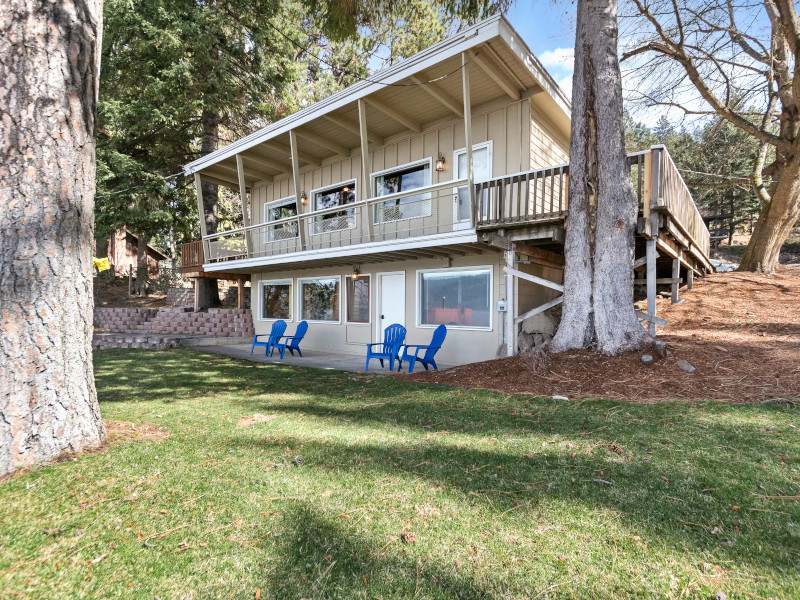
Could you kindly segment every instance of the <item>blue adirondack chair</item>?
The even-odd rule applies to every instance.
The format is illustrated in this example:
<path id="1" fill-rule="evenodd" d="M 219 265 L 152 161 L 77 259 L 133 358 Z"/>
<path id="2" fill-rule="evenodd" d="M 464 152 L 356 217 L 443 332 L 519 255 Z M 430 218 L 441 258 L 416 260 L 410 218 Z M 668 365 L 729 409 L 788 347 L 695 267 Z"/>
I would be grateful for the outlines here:
<path id="1" fill-rule="evenodd" d="M 404 345 L 403 353 L 399 360 L 398 372 L 401 370 L 403 361 L 409 361 L 408 373 L 412 373 L 416 362 L 421 362 L 427 371 L 430 364 L 435 370 L 438 370 L 434 357 L 443 344 L 447 331 L 445 325 L 439 325 L 434 332 L 430 345 Z M 424 349 L 425 351 L 423 357 L 419 357 L 419 352 Z"/>
<path id="2" fill-rule="evenodd" d="M 269 355 L 271 348 L 283 335 L 288 324 L 283 320 L 276 320 L 273 324 L 269 334 L 260 334 L 254 335 L 251 350 L 251 357 L 256 346 L 261 346 L 265 347 L 265 356 Z M 267 341 L 259 341 L 259 337 L 266 337 Z"/>
<path id="3" fill-rule="evenodd" d="M 271 356 L 275 349 L 279 350 L 281 359 L 283 359 L 286 350 L 288 349 L 293 357 L 295 349 L 302 358 L 302 354 L 299 348 L 299 345 L 306 333 L 308 328 L 308 323 L 304 320 L 299 323 L 293 336 L 282 336 L 279 341 L 273 344 L 270 350 L 270 354 Z"/>
<path id="4" fill-rule="evenodd" d="M 367 344 L 367 354 L 365 371 L 368 371 L 370 358 L 375 358 L 379 359 L 382 367 L 384 366 L 384 359 L 388 359 L 390 363 L 390 370 L 393 371 L 393 365 L 394 361 L 398 356 L 406 334 L 406 328 L 399 324 L 392 324 L 384 331 L 384 341 L 381 343 L 375 343 Z M 379 347 L 377 351 L 372 351 L 375 346 Z"/>

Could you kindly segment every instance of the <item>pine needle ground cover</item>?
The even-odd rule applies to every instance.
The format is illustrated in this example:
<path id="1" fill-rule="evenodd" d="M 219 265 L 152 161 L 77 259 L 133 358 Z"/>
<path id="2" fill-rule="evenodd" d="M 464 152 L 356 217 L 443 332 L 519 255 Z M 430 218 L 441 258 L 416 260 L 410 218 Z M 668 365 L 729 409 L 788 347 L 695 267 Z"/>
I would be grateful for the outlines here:
<path id="1" fill-rule="evenodd" d="M 115 439 L 107 450 L 37 469 L 0 485 L 0 597 L 7 598 L 526 598 L 712 598 L 721 591 L 729 598 L 797 598 L 800 588 L 800 417 L 792 404 L 665 403 L 631 404 L 599 400 L 568 402 L 414 383 L 391 378 L 257 364 L 185 351 L 152 352 L 111 350 L 96 353 L 96 374 L 103 418 L 114 423 Z"/>

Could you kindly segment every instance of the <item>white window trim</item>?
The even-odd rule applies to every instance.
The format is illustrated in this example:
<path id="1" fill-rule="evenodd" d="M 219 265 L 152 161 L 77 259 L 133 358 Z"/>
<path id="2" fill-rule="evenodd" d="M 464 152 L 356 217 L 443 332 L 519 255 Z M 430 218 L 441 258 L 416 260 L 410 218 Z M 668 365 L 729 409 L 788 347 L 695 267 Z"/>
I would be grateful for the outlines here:
<path id="1" fill-rule="evenodd" d="M 333 184 L 323 186 L 310 190 L 309 195 L 309 200 L 311 204 L 311 208 L 310 212 L 314 212 L 317 210 L 316 205 L 316 194 L 332 189 L 345 186 L 346 184 L 353 183 L 352 188 L 355 194 L 355 201 L 350 204 L 355 204 L 359 202 L 358 180 L 356 177 L 352 177 Z M 345 205 L 341 208 L 344 210 Z"/>
<path id="2" fill-rule="evenodd" d="M 372 173 L 370 176 L 370 200 L 377 199 L 381 197 L 376 195 L 375 183 L 378 177 L 384 175 L 416 166 L 428 164 L 428 180 L 424 187 L 432 186 L 432 178 L 433 164 L 432 157 L 428 157 Z M 431 216 L 432 212 L 429 208 L 428 214 L 387 221 L 392 223 Z M 373 224 L 379 224 L 384 223 L 377 220 L 377 202 L 373 206 L 372 214 Z M 430 199 L 430 193 L 426 194 Z"/>
<path id="3" fill-rule="evenodd" d="M 473 152 L 486 148 L 488 149 L 488 162 L 490 174 L 489 179 L 493 178 L 493 140 L 488 140 L 485 142 L 473 144 L 472 148 Z M 466 146 L 458 149 L 454 150 L 453 154 L 454 176 L 458 163 L 458 155 L 466 153 Z M 486 180 L 477 180 L 474 182 L 478 183 Z M 466 173 L 463 177 L 466 178 Z"/>
<path id="4" fill-rule="evenodd" d="M 346 283 L 348 279 L 352 279 L 352 275 L 344 276 L 345 300 L 344 313 L 345 323 L 349 325 L 360 326 L 370 326 L 372 322 L 372 308 L 373 286 L 372 274 L 359 274 L 358 280 L 365 279 L 369 279 L 369 296 L 368 300 L 369 306 L 368 314 L 369 316 L 367 322 L 354 321 L 350 321 L 348 316 L 349 294 L 349 289 Z"/>
<path id="5" fill-rule="evenodd" d="M 286 197 L 278 199 L 265 203 L 263 207 L 263 225 L 269 225 L 268 214 L 269 209 L 276 206 L 283 206 L 292 203 L 296 204 L 296 196 L 291 195 Z M 262 243 L 266 244 L 276 242 L 270 239 L 270 233 L 265 226 L 262 237 L 263 237 Z M 295 237 L 296 239 L 299 235 L 299 230 Z"/>
<path id="6" fill-rule="evenodd" d="M 312 213 L 318 210 L 316 207 L 316 194 L 332 189 L 344 186 L 352 182 L 352 188 L 355 195 L 355 199 L 353 203 L 354 209 L 345 208 L 349 205 L 344 205 L 338 208 L 342 210 L 354 210 L 359 201 L 358 179 L 354 177 L 336 183 L 313 189 L 309 193 L 309 201 L 311 205 L 311 223 L 309 223 L 311 236 L 328 235 L 343 231 L 348 231 L 359 228 L 357 222 L 355 227 L 328 232 L 314 232 L 314 221 L 323 216 L 315 217 Z M 357 213 L 355 215 L 357 220 Z"/>
<path id="7" fill-rule="evenodd" d="M 297 278 L 297 316 L 302 319 L 303 311 L 303 293 L 302 286 L 303 282 L 326 280 L 339 278 L 339 298 L 338 307 L 339 311 L 338 320 L 334 321 L 303 319 L 310 323 L 337 325 L 342 324 L 342 275 L 333 275 L 329 276 L 321 276 Z"/>
<path id="8" fill-rule="evenodd" d="M 434 329 L 438 327 L 438 324 L 421 324 L 421 307 L 422 275 L 426 273 L 459 272 L 489 272 L 489 313 L 490 321 L 488 327 L 482 327 L 455 325 L 446 325 L 448 330 L 453 329 L 473 331 L 493 331 L 494 317 L 493 305 L 494 293 L 494 267 L 491 265 L 478 265 L 474 266 L 427 269 L 416 270 L 416 327 L 424 329 Z"/>
<path id="9" fill-rule="evenodd" d="M 264 299 L 263 292 L 263 287 L 266 285 L 290 285 L 290 306 L 291 316 L 287 319 L 283 319 L 288 323 L 294 321 L 295 295 L 295 285 L 293 279 L 262 280 L 259 282 L 258 293 L 258 311 L 257 320 L 263 322 L 273 322 L 280 319 L 274 318 L 269 318 L 263 317 L 263 303 Z"/>
<path id="10" fill-rule="evenodd" d="M 487 147 L 487 154 L 489 170 L 489 179 L 477 179 L 472 183 L 479 183 L 493 178 L 493 141 L 491 139 L 481 143 L 473 144 L 472 148 L 473 152 Z M 459 220 L 458 218 L 457 211 L 458 187 L 454 187 L 454 202 L 453 211 L 454 223 L 461 224 L 469 222 L 469 219 Z M 466 153 L 466 146 L 453 151 L 453 161 L 454 177 L 457 177 L 458 161 L 458 155 Z M 464 174 L 465 179 L 468 174 Z"/>
<path id="11" fill-rule="evenodd" d="M 265 203 L 263 209 L 263 222 L 266 224 L 270 222 L 267 216 L 269 208 L 271 208 L 277 205 L 281 206 L 291 203 L 296 203 L 296 199 L 294 195 L 291 195 L 286 197 L 270 201 Z"/>

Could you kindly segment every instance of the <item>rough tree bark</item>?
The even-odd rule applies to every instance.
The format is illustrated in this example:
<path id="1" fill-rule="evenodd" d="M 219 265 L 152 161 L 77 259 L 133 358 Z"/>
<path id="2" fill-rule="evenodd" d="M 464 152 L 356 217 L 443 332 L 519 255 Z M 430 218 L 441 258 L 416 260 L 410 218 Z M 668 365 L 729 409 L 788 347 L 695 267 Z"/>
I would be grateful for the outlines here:
<path id="1" fill-rule="evenodd" d="M 141 297 L 147 297 L 147 286 L 149 278 L 148 267 L 148 258 L 147 249 L 149 237 L 144 234 L 139 234 L 137 244 L 137 263 L 135 289 L 135 293 Z"/>
<path id="2" fill-rule="evenodd" d="M 578 11 L 573 82 L 568 219 L 565 247 L 564 299 L 561 324 L 549 347 L 552 352 L 581 348 L 596 348 L 606 354 L 615 354 L 643 347 L 652 341 L 635 316 L 633 301 L 633 268 L 634 236 L 638 205 L 630 179 L 624 142 L 621 78 L 617 53 L 617 0 L 578 0 Z"/>
<path id="3" fill-rule="evenodd" d="M 106 438 L 95 391 L 92 361 L 92 266 L 93 212 L 95 185 L 95 124 L 102 16 L 101 0 L 7 0 L 0 4 L 0 163 L 0 387 L 0 476 L 71 450 L 76 451 L 99 445 Z"/>
<path id="4" fill-rule="evenodd" d="M 217 150 L 219 141 L 219 129 L 220 119 L 219 115 L 208 110 L 204 110 L 201 116 L 202 131 L 201 146 L 201 156 L 208 154 Z M 205 219 L 207 234 L 217 233 L 217 225 L 219 190 L 217 185 L 209 182 L 203 182 L 201 187 L 203 199 L 204 215 L 200 217 Z M 216 279 L 202 277 L 196 279 L 195 285 L 199 286 L 197 291 L 198 307 L 202 309 L 221 306 L 219 295 L 218 283 Z"/>

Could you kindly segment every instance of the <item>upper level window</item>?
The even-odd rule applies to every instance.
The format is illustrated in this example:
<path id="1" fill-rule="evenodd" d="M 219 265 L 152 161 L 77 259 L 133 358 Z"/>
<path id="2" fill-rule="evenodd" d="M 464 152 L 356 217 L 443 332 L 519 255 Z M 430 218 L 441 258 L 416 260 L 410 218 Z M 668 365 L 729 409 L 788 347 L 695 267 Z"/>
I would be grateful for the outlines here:
<path id="1" fill-rule="evenodd" d="M 431 185 L 431 158 L 419 162 L 405 165 L 373 174 L 373 193 L 375 197 L 411 191 Z M 375 222 L 381 222 L 425 216 L 431 215 L 431 205 L 430 194 L 417 194 L 376 205 Z"/>
<path id="2" fill-rule="evenodd" d="M 313 195 L 313 208 L 317 211 L 351 204 L 356 202 L 356 181 L 353 180 L 315 191 Z M 319 216 L 314 220 L 313 233 L 323 233 L 356 227 L 355 209 L 348 209 L 340 211 L 330 212 Z"/>
<path id="3" fill-rule="evenodd" d="M 264 209 L 264 222 L 269 223 L 277 221 L 297 215 L 297 207 L 295 197 L 292 196 L 265 204 Z M 274 241 L 297 237 L 298 233 L 297 225 L 296 221 L 289 221 L 266 229 L 266 237 L 265 241 Z"/>

